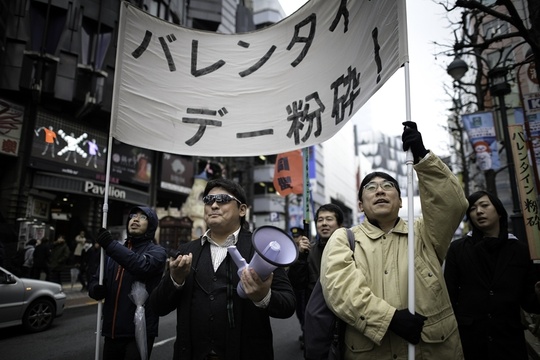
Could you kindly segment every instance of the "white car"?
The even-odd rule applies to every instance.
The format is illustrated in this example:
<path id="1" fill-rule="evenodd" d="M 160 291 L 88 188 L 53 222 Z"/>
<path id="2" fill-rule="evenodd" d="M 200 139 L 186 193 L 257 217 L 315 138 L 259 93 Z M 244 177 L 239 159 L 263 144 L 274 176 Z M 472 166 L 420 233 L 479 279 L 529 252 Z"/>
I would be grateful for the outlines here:
<path id="1" fill-rule="evenodd" d="M 61 316 L 63 313 L 66 300 L 66 294 L 62 291 L 62 287 L 58 284 L 51 282 L 25 278 L 20 278 L 1 267 L 0 268 L 0 328 L 3 328 L 22 324 L 25 330 L 29 332 L 39 332 L 48 329 L 52 324 L 55 318 Z"/>

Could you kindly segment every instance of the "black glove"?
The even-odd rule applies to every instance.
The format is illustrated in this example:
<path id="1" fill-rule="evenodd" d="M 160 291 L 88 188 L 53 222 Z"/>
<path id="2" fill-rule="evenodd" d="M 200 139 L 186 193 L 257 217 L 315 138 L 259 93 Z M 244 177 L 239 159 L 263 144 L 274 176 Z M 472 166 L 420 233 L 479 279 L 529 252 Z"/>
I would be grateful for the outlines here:
<path id="1" fill-rule="evenodd" d="M 396 310 L 392 319 L 389 326 L 390 330 L 410 343 L 415 345 L 420 342 L 420 337 L 421 333 L 424 323 L 427 318 L 419 314 L 412 315 L 407 308 L 400 310 Z"/>
<path id="2" fill-rule="evenodd" d="M 414 157 L 414 163 L 417 163 L 429 152 L 424 146 L 421 134 L 422 133 L 418 132 L 416 123 L 411 121 L 407 121 L 402 123 L 405 127 L 402 135 L 403 149 L 405 151 L 411 149 L 412 153 Z"/>
<path id="3" fill-rule="evenodd" d="M 95 285 L 93 289 L 93 298 L 97 300 L 100 300 L 105 298 L 106 296 L 107 290 L 105 285 L 101 285 L 97 284 L 99 285 Z"/>
<path id="4" fill-rule="evenodd" d="M 106 229 L 102 227 L 99 231 L 97 239 L 98 244 L 104 249 L 106 250 L 107 248 L 112 242 L 113 241 L 111 233 Z"/>

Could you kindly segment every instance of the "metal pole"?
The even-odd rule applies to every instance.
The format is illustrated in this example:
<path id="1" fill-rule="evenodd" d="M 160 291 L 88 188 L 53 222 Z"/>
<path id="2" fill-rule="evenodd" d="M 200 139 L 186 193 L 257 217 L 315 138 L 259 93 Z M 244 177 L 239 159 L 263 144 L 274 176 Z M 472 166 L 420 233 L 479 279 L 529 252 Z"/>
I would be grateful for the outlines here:
<path id="1" fill-rule="evenodd" d="M 505 102 L 505 96 L 501 94 L 498 97 L 500 108 L 501 120 L 504 136 L 504 141 L 507 160 L 507 165 L 510 183 L 513 208 L 510 218 L 512 223 L 512 233 L 521 240 L 526 240 L 526 235 L 524 227 L 523 216 L 521 212 L 520 203 L 517 185 L 515 170 L 513 159 L 513 154 L 510 136 L 509 134 L 508 125 L 507 110 Z"/>

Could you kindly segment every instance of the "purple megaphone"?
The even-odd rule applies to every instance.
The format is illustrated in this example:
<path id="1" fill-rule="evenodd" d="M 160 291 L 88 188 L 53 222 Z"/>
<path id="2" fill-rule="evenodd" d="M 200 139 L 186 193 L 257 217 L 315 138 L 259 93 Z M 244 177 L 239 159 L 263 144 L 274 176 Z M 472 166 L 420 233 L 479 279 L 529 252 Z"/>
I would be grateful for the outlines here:
<path id="1" fill-rule="evenodd" d="M 259 228 L 254 231 L 252 238 L 253 245 L 256 252 L 249 264 L 246 261 L 240 254 L 235 246 L 229 246 L 228 251 L 238 268 L 238 275 L 240 276 L 244 268 L 248 267 L 253 269 L 263 281 L 267 279 L 274 269 L 278 267 L 285 267 L 295 262 L 298 256 L 298 249 L 292 238 L 284 231 L 276 227 L 267 225 Z M 247 298 L 240 281 L 237 287 L 237 292 L 240 297 Z"/>

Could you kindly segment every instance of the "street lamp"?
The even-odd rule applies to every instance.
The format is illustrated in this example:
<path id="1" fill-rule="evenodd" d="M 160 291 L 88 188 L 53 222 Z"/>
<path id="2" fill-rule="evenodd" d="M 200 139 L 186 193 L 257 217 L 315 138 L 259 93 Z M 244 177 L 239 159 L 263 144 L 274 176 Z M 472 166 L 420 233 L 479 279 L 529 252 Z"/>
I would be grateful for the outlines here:
<path id="1" fill-rule="evenodd" d="M 500 107 L 501 119 L 504 136 L 504 144 L 506 151 L 508 172 L 509 176 L 513 208 L 513 212 L 510 216 L 512 224 L 512 231 L 519 239 L 526 240 L 526 235 L 524 227 L 523 216 L 519 204 L 519 197 L 513 159 L 511 142 L 509 134 L 508 125 L 507 110 L 504 97 L 512 91 L 506 77 L 508 69 L 504 67 L 496 67 L 488 72 L 488 76 L 490 81 L 490 93 L 492 97 L 497 97 Z M 457 56 L 453 62 L 448 65 L 447 72 L 455 81 L 460 81 L 467 71 L 468 67 L 466 63 Z"/>
<path id="2" fill-rule="evenodd" d="M 468 70 L 469 68 L 466 62 L 462 60 L 459 55 L 447 66 L 447 73 L 453 78 L 455 82 L 459 83 Z M 495 173 L 494 169 L 484 170 L 484 174 L 486 185 L 487 190 L 491 193 L 497 196 L 497 191 L 495 183 Z M 476 92 L 476 97 L 482 97 L 483 91 L 477 87 Z M 482 101 L 480 98 L 478 102 Z M 468 190 L 468 184 L 466 184 L 467 188 Z M 463 166 L 466 166 L 465 162 Z"/>

